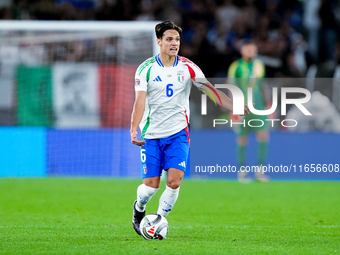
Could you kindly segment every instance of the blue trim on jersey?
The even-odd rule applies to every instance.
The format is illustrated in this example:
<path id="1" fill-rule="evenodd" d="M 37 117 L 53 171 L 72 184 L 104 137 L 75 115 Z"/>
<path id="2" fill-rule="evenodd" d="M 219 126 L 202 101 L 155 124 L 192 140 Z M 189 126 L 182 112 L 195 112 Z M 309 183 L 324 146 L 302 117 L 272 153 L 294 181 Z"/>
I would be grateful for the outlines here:
<path id="1" fill-rule="evenodd" d="M 156 62 L 160 65 L 158 66 L 164 67 L 164 66 L 160 60 L 159 57 L 160 54 L 159 54 L 155 56 Z M 176 56 L 173 66 L 174 67 L 178 65 L 178 56 Z"/>
<path id="2" fill-rule="evenodd" d="M 158 66 L 164 67 L 164 66 L 160 60 L 159 57 L 160 54 L 158 54 L 157 56 L 156 54 L 156 58 L 155 56 L 156 62 L 160 65 Z"/>
<path id="3" fill-rule="evenodd" d="M 177 55 L 173 66 L 173 67 L 177 66 L 178 62 L 178 57 Z"/>

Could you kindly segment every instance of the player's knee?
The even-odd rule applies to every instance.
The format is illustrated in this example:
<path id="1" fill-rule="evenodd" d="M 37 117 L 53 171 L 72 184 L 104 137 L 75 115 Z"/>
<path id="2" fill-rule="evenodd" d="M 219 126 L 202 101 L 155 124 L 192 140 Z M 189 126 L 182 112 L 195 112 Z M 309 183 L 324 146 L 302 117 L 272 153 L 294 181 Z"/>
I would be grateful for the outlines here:
<path id="1" fill-rule="evenodd" d="M 180 186 L 181 182 L 181 179 L 177 180 L 168 180 L 167 182 L 167 186 L 171 188 L 172 189 L 176 189 Z"/>
<path id="2" fill-rule="evenodd" d="M 269 133 L 264 131 L 260 132 L 258 132 L 257 136 L 257 140 L 260 142 L 267 142 L 269 139 Z"/>
<path id="3" fill-rule="evenodd" d="M 237 139 L 237 143 L 242 146 L 243 146 L 247 145 L 248 141 L 248 137 L 246 136 L 239 136 Z"/>
<path id="4" fill-rule="evenodd" d="M 170 182 L 172 183 L 167 183 L 167 186 L 171 188 L 171 189 L 175 189 L 179 188 L 180 184 L 178 181 L 178 183 L 174 182 Z"/>
<path id="5" fill-rule="evenodd" d="M 152 180 L 152 179 L 150 180 L 149 178 L 145 178 L 143 181 L 144 184 L 149 187 L 153 188 L 158 189 L 160 185 L 160 181 L 158 180 Z"/>

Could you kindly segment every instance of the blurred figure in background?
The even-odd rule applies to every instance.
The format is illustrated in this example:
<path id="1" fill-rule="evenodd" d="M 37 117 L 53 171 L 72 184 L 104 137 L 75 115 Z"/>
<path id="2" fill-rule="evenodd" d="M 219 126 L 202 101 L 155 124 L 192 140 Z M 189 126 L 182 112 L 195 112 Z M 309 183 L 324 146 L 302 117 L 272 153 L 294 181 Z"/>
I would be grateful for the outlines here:
<path id="1" fill-rule="evenodd" d="M 307 31 L 308 51 L 308 53 L 313 62 L 317 62 L 318 60 L 318 53 L 319 41 L 318 32 L 320 27 L 321 21 L 320 23 L 320 18 L 318 15 L 318 10 L 320 7 L 320 1 L 318 0 L 308 0 L 304 1 L 304 7 L 303 24 Z"/>
<path id="2" fill-rule="evenodd" d="M 319 51 L 320 49 L 319 56 L 319 60 L 322 62 L 327 62 L 331 65 L 334 65 L 335 56 L 334 56 L 337 38 L 337 16 L 336 18 L 337 12 L 337 1 L 333 0 L 322 0 L 320 8 L 318 13 L 321 21 L 320 38 L 320 44 Z"/>
<path id="3" fill-rule="evenodd" d="M 240 51 L 242 58 L 232 63 L 228 72 L 229 82 L 239 87 L 242 91 L 244 95 L 245 103 L 248 101 L 247 92 L 248 87 L 252 87 L 253 91 L 253 103 L 255 103 L 255 109 L 260 110 L 266 110 L 266 105 L 265 94 L 262 85 L 262 80 L 265 76 L 265 67 L 260 60 L 256 59 L 257 51 L 257 47 L 253 41 L 245 41 L 241 47 Z M 237 158 L 240 168 L 238 175 L 238 180 L 241 182 L 248 182 L 251 180 L 249 175 L 244 168 L 246 164 L 246 147 L 248 143 L 248 136 L 252 128 L 256 133 L 256 137 L 259 143 L 258 154 L 258 171 L 254 174 L 254 178 L 262 182 L 267 182 L 269 178 L 263 172 L 261 167 L 264 163 L 267 153 L 267 146 L 269 138 L 269 135 L 267 127 L 267 116 L 263 115 L 256 115 L 252 113 L 246 116 L 237 116 L 238 120 L 234 118 L 237 122 L 245 124 L 235 124 L 235 131 L 237 135 Z M 261 127 L 250 127 L 247 122 L 252 119 L 262 120 L 263 124 Z"/>

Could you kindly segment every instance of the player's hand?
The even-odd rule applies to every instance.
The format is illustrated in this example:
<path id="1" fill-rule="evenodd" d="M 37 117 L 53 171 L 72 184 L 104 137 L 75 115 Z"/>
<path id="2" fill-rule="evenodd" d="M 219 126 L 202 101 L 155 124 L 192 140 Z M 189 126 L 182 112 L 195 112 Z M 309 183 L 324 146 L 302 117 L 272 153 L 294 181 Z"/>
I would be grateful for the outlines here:
<path id="1" fill-rule="evenodd" d="M 249 114 L 250 113 L 250 109 L 249 108 L 247 105 L 244 105 L 244 114 L 236 115 L 235 116 L 232 112 L 231 117 L 233 120 L 238 120 L 239 118 L 237 117 L 241 116 L 244 116 Z"/>
<path id="2" fill-rule="evenodd" d="M 143 146 L 146 142 L 144 140 L 140 141 L 137 139 L 137 131 L 132 131 L 130 132 L 131 138 L 131 143 L 136 145 L 139 146 Z"/>
<path id="3" fill-rule="evenodd" d="M 244 115 L 248 115 L 250 112 L 249 107 L 246 105 L 244 105 Z"/>
<path id="4" fill-rule="evenodd" d="M 269 119 L 276 119 L 276 112 L 275 111 L 269 115 Z M 270 109 L 272 106 L 272 102 L 267 102 L 266 105 L 266 109 Z"/>

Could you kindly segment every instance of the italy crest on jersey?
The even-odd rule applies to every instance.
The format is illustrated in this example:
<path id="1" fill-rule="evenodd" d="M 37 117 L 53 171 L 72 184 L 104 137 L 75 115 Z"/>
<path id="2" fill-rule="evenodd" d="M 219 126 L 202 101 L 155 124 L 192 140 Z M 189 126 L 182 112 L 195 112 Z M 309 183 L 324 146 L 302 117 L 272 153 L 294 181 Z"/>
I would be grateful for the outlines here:
<path id="1" fill-rule="evenodd" d="M 184 71 L 179 71 L 177 72 L 178 80 L 181 84 L 182 83 L 184 82 Z"/>

